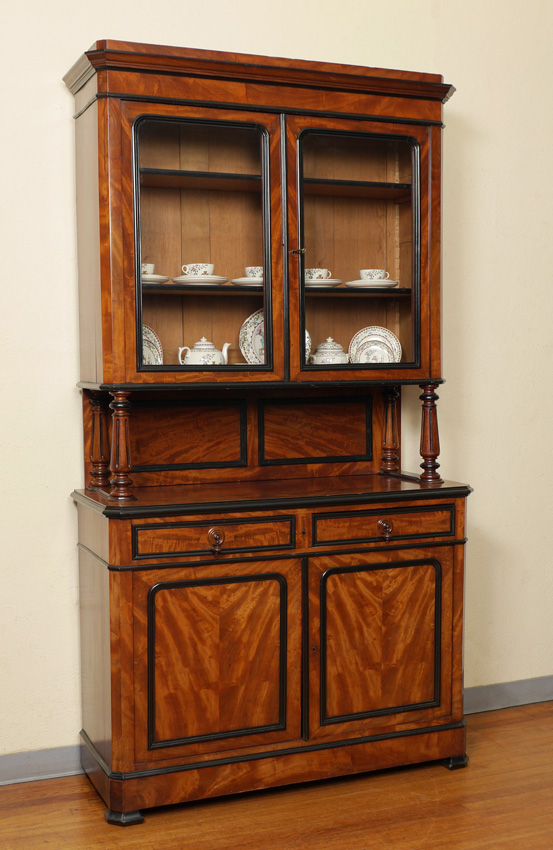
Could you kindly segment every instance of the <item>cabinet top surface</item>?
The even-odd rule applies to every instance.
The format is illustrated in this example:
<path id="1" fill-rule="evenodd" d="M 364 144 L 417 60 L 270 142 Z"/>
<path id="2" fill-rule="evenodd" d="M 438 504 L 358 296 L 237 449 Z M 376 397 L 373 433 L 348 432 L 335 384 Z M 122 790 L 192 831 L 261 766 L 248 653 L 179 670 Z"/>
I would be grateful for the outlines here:
<path id="1" fill-rule="evenodd" d="M 156 45 L 105 39 L 96 41 L 65 75 L 64 80 L 73 93 L 77 92 L 96 71 L 114 69 L 120 70 L 185 74 L 242 79 L 250 78 L 262 81 L 325 87 L 369 88 L 390 94 L 416 96 L 445 102 L 455 89 L 444 83 L 441 75 L 435 74 L 275 57 L 191 48 Z"/>
<path id="2" fill-rule="evenodd" d="M 472 488 L 457 482 L 445 481 L 439 485 L 430 486 L 419 480 L 380 475 L 356 475 L 293 481 L 293 488 L 289 480 L 273 480 L 258 482 L 234 482 L 230 484 L 151 487 L 134 488 L 134 501 L 119 502 L 98 491 L 74 491 L 73 498 L 79 502 L 84 502 L 107 516 L 125 518 L 153 515 L 175 515 L 192 511 L 213 510 L 265 510 L 279 507 L 286 508 L 407 500 L 452 498 L 469 496 Z"/>

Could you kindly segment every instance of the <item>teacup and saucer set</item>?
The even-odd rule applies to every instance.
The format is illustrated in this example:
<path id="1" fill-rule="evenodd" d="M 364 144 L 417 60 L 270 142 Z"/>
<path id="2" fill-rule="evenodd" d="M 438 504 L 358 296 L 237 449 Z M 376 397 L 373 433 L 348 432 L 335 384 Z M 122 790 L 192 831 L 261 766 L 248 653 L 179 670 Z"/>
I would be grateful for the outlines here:
<path id="1" fill-rule="evenodd" d="M 182 266 L 183 275 L 172 278 L 173 282 L 183 284 L 203 286 L 211 286 L 223 284 L 227 282 L 228 278 L 213 274 L 214 270 L 214 264 L 206 263 L 190 263 Z"/>
<path id="2" fill-rule="evenodd" d="M 340 285 L 343 281 L 333 278 L 330 270 L 323 268 L 306 268 L 304 278 L 306 288 L 307 287 L 334 287 Z"/>
<path id="3" fill-rule="evenodd" d="M 169 277 L 157 274 L 154 274 L 155 268 L 155 264 L 151 263 L 141 263 L 141 276 L 142 282 L 147 283 L 155 283 L 160 284 L 165 283 L 169 281 Z"/>
<path id="4" fill-rule="evenodd" d="M 264 271 L 263 266 L 249 266 L 245 268 L 246 276 L 230 280 L 233 285 L 249 286 L 258 286 L 263 284 L 264 278 Z"/>
<path id="5" fill-rule="evenodd" d="M 392 288 L 398 286 L 398 281 L 390 280 L 388 272 L 384 269 L 360 269 L 360 279 L 346 282 L 345 286 L 352 288 L 368 288 L 377 287 Z"/>

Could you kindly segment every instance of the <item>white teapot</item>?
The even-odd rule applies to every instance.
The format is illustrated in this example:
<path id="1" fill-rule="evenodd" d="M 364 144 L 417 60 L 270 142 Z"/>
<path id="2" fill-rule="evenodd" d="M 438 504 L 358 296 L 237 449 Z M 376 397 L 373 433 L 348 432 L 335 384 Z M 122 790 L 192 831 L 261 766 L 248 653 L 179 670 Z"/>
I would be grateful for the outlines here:
<path id="1" fill-rule="evenodd" d="M 314 364 L 343 364 L 348 362 L 348 355 L 343 349 L 342 345 L 335 341 L 330 337 L 324 342 L 319 345 L 315 353 L 311 355 L 310 362 Z"/>
<path id="2" fill-rule="evenodd" d="M 178 348 L 178 357 L 181 365 L 225 365 L 228 363 L 227 352 L 231 344 L 224 343 L 222 351 L 217 350 L 213 343 L 202 337 L 201 340 L 196 342 L 192 348 L 185 346 Z M 183 357 L 184 351 L 189 352 Z"/>

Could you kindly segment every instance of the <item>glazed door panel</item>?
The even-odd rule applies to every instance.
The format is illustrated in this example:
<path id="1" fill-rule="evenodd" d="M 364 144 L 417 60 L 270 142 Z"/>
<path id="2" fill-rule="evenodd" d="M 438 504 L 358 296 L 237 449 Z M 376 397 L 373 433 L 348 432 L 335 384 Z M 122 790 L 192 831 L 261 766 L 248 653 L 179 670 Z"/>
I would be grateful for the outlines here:
<path id="1" fill-rule="evenodd" d="M 291 377 L 297 380 L 342 380 L 417 379 L 430 369 L 430 348 L 425 345 L 429 332 L 430 289 L 439 298 L 439 233 L 431 233 L 435 223 L 429 213 L 425 192 L 420 189 L 431 181 L 431 150 L 439 160 L 439 150 L 432 148 L 430 128 L 380 123 L 288 116 L 287 121 L 287 147 L 289 183 L 289 240 L 292 253 L 289 272 L 291 327 Z"/>
<path id="2" fill-rule="evenodd" d="M 440 547 L 436 549 L 366 553 L 362 555 L 332 556 L 310 559 L 310 639 L 312 647 L 310 677 L 310 737 L 345 736 L 375 733 L 378 728 L 418 726 L 451 715 L 451 646 L 453 549 Z"/>
<path id="3" fill-rule="evenodd" d="M 298 703 L 300 699 L 301 609 L 301 569 L 298 561 L 285 560 L 228 566 L 145 571 L 133 574 L 133 593 L 135 612 L 135 674 L 136 762 L 165 759 L 298 739 L 300 735 Z"/>
<path id="4" fill-rule="evenodd" d="M 283 379 L 284 373 L 282 270 L 282 215 L 280 207 L 280 129 L 278 116 L 240 111 L 162 106 L 158 104 L 121 104 L 124 128 L 122 143 L 123 173 L 133 175 L 133 183 L 124 184 L 124 207 L 130 215 L 124 222 L 124 278 L 127 282 L 127 380 L 150 383 L 169 382 L 206 382 Z"/>

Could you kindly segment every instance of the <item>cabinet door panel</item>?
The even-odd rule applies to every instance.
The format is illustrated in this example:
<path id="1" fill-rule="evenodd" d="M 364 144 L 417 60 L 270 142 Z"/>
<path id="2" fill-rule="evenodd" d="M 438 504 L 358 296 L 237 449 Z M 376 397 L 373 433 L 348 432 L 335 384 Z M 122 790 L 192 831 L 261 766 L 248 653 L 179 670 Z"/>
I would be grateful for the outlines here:
<path id="1" fill-rule="evenodd" d="M 314 558 L 310 565 L 310 628 L 314 646 L 319 651 L 318 663 L 313 652 L 310 676 L 311 736 L 370 733 L 381 727 L 419 725 L 435 718 L 449 715 L 451 711 L 451 627 L 452 557 L 450 549 Z"/>
<path id="2" fill-rule="evenodd" d="M 136 753 L 137 761 L 197 754 L 297 739 L 300 735 L 299 723 L 301 628 L 300 566 L 298 562 L 282 561 L 215 568 L 198 568 L 138 573 L 134 576 L 135 626 L 135 688 L 137 724 Z"/>

